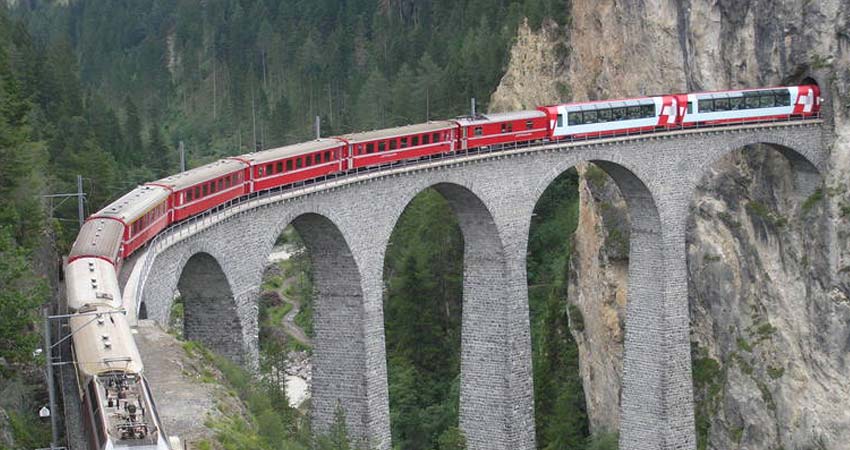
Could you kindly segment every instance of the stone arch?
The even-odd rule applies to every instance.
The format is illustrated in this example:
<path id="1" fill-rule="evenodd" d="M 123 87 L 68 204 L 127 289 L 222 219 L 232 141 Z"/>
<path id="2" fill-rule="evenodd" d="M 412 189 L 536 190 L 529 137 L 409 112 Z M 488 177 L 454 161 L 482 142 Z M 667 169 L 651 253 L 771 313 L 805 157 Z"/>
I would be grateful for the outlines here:
<path id="1" fill-rule="evenodd" d="M 332 426 L 337 408 L 341 406 L 345 411 L 349 429 L 355 439 L 359 439 L 365 426 L 361 421 L 368 416 L 365 387 L 366 381 L 366 351 L 363 329 L 364 306 L 360 271 L 347 241 L 339 227 L 325 215 L 309 212 L 297 216 L 290 221 L 281 222 L 273 237 L 272 243 L 290 223 L 304 242 L 312 265 L 313 285 L 313 304 L 314 344 L 311 412 L 313 429 L 320 433 L 326 432 Z"/>
<path id="2" fill-rule="evenodd" d="M 231 285 L 220 264 L 209 252 L 197 252 L 188 257 L 180 273 L 177 286 L 184 304 L 184 335 L 187 340 L 198 341 L 215 352 L 239 364 L 247 363 L 242 340 L 243 333 L 241 320 L 237 312 L 237 307 Z"/>
<path id="3" fill-rule="evenodd" d="M 663 413 L 666 409 L 667 398 L 665 373 L 670 362 L 663 351 L 665 344 L 664 330 L 669 301 L 665 286 L 665 246 L 660 213 L 656 200 L 648 184 L 626 163 L 614 160 L 589 159 L 584 161 L 566 160 L 551 169 L 536 187 L 533 202 L 537 204 L 550 184 L 560 175 L 581 162 L 592 162 L 612 178 L 626 203 L 629 223 L 628 274 L 623 364 L 620 397 L 620 447 L 626 448 L 636 442 L 655 443 L 659 445 L 648 444 L 646 448 L 660 448 L 666 432 Z"/>
<path id="4" fill-rule="evenodd" d="M 821 186 L 823 179 L 821 170 L 824 163 L 821 159 L 823 155 L 819 148 L 821 142 L 813 143 L 807 148 L 796 148 L 794 143 L 788 142 L 784 134 L 776 137 L 769 137 L 753 140 L 742 139 L 734 140 L 727 146 L 714 153 L 704 161 L 702 168 L 699 172 L 699 176 L 692 180 L 692 192 L 689 198 L 693 198 L 697 184 L 706 178 L 712 169 L 722 160 L 737 152 L 760 147 L 764 147 L 781 155 L 790 165 L 793 174 L 796 194 L 797 199 L 804 199 L 809 197 Z"/>
<path id="5" fill-rule="evenodd" d="M 426 189 L 433 189 L 445 198 L 457 220 L 463 238 L 463 269 L 459 425 L 465 436 L 468 448 L 499 448 L 498 444 L 508 442 L 508 433 L 511 428 L 510 415 L 511 408 L 509 378 L 510 362 L 509 357 L 507 288 L 504 246 L 494 216 L 483 199 L 469 187 L 453 182 L 431 180 L 428 184 L 419 186 L 409 191 L 391 221 L 393 230 L 397 226 L 401 215 L 413 199 Z"/>

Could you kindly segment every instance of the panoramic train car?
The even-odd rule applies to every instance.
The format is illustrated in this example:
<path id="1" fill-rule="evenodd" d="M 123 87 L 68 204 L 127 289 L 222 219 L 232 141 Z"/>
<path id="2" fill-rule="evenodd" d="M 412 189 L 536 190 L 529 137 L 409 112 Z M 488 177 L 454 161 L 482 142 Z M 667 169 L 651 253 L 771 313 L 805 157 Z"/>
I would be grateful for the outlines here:
<path id="1" fill-rule="evenodd" d="M 152 186 L 139 186 L 88 218 L 77 237 L 69 257 L 69 261 L 88 256 L 100 258 L 117 265 L 168 225 L 168 191 L 160 187 Z"/>
<path id="2" fill-rule="evenodd" d="M 641 98 L 568 104 L 540 107 L 539 110 L 546 112 L 549 118 L 550 137 L 554 140 L 568 138 L 587 138 L 639 132 L 648 132 L 675 125 L 677 120 L 676 113 L 675 96 Z"/>
<path id="3" fill-rule="evenodd" d="M 251 191 L 255 192 L 272 188 L 347 170 L 347 159 L 345 155 L 346 145 L 337 139 L 320 139 L 311 141 L 243 155 L 239 159 L 250 163 L 253 185 Z"/>
<path id="4" fill-rule="evenodd" d="M 372 166 L 376 166 L 401 160 L 414 159 L 429 155 L 449 153 L 455 150 L 457 126 L 454 122 L 446 121 L 436 121 L 422 124 L 411 125 L 381 130 L 347 134 L 336 138 L 347 145 L 347 153 L 349 160 L 348 169 Z"/>
<path id="5" fill-rule="evenodd" d="M 510 143 L 519 143 L 544 139 L 549 137 L 548 116 L 545 111 L 534 110 L 480 115 L 474 117 L 462 117 L 455 120 L 460 128 L 459 137 L 460 142 L 459 149 L 477 148 Z"/>
<path id="6" fill-rule="evenodd" d="M 682 121 L 684 126 L 694 126 L 698 124 L 707 124 L 712 125 L 753 121 L 776 120 L 785 120 L 794 116 L 801 117 L 813 116 L 819 113 L 821 101 L 819 88 L 813 85 L 787 87 L 687 94 L 687 111 Z"/>
<path id="7" fill-rule="evenodd" d="M 228 201 L 246 194 L 250 192 L 249 182 L 250 178 L 249 166 L 246 162 L 233 158 L 221 160 L 149 183 L 148 186 L 160 186 L 170 191 L 169 200 L 169 208 L 172 215 L 170 223 L 177 222 L 220 205 Z"/>

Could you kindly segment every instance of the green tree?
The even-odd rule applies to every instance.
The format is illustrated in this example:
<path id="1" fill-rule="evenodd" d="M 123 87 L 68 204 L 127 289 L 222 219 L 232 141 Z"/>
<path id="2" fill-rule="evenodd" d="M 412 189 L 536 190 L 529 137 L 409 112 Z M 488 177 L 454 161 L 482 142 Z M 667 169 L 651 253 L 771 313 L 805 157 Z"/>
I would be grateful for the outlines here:
<path id="1" fill-rule="evenodd" d="M 29 361 L 36 346 L 40 341 L 40 335 L 37 331 L 38 313 L 38 306 L 48 300 L 48 290 L 45 282 L 34 274 L 27 260 L 28 252 L 16 243 L 8 227 L 4 226 L 0 228 L 0 315 L 3 319 L 0 323 L 0 355 L 8 361 L 21 363 Z"/>
<path id="2" fill-rule="evenodd" d="M 141 120 L 137 106 L 129 96 L 126 96 L 124 109 L 125 115 L 124 126 L 126 141 L 126 147 L 123 154 L 119 159 L 123 165 L 132 166 L 136 166 L 140 165 L 145 161 L 144 152 L 144 148 L 142 140 L 142 127 Z"/>

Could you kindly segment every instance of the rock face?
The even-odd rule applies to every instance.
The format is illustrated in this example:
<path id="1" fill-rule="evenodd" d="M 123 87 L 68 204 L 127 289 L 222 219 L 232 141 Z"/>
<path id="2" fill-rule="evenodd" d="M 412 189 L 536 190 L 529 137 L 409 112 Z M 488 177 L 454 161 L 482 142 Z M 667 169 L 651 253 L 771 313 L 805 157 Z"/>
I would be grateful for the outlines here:
<path id="1" fill-rule="evenodd" d="M 697 429 L 700 448 L 727 449 L 819 448 L 842 449 L 850 442 L 850 382 L 850 194 L 847 180 L 850 173 L 850 45 L 850 0 L 791 1 L 787 0 L 648 0 L 624 2 L 615 0 L 572 0 L 570 26 L 555 38 L 545 32 L 520 31 L 505 80 L 494 95 L 493 107 L 535 106 L 528 102 L 553 103 L 557 98 L 539 100 L 534 92 L 540 85 L 545 93 L 565 75 L 574 101 L 679 92 L 798 83 L 810 77 L 819 83 L 826 101 L 827 121 L 834 129 L 830 167 L 819 192 L 805 199 L 798 194 L 789 164 L 776 150 L 764 147 L 747 148 L 717 163 L 703 181 L 692 203 L 688 250 Z M 623 228 L 623 204 L 609 180 L 594 174 L 594 182 L 582 182 L 580 222 L 574 249 L 569 299 L 583 315 L 584 329 L 575 333 L 580 346 L 582 370 L 592 429 L 617 429 L 621 370 L 623 299 L 627 286 L 627 260 L 617 252 Z M 565 66 L 565 73 L 552 76 L 546 59 L 562 53 L 554 47 L 568 36 L 568 56 L 551 64 Z M 520 87 L 514 78 L 523 74 L 536 81 Z"/>

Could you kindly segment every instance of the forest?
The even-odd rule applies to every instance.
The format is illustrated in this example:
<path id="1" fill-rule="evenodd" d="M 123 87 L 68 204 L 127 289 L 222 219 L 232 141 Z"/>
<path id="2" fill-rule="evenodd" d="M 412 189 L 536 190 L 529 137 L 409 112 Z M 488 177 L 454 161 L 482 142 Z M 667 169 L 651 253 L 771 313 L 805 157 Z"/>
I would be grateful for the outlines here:
<path id="1" fill-rule="evenodd" d="M 58 262 L 77 234 L 76 204 L 44 201 L 42 195 L 76 191 L 76 175 L 83 176 L 87 213 L 92 213 L 137 184 L 178 171 L 177 144 L 182 141 L 187 147 L 189 168 L 217 158 L 309 139 L 315 115 L 321 117 L 323 136 L 449 117 L 467 112 L 470 98 L 475 97 L 483 111 L 504 72 L 509 50 L 521 19 L 538 28 L 546 20 L 567 22 L 567 2 L 560 0 L 289 0 L 131 1 L 84 0 L 67 2 L 20 2 L 14 8 L 0 7 L 0 318 L 0 393 L 24 379 L 39 380 L 42 361 L 32 353 L 40 341 L 39 306 L 49 302 L 56 285 Z M 463 238 L 448 204 L 436 191 L 425 191 L 408 208 L 397 227 L 386 260 L 385 318 L 393 443 L 399 449 L 457 449 L 465 446 L 457 426 L 462 294 Z M 578 216 L 578 176 L 572 172 L 558 178 L 541 200 L 532 223 L 528 263 L 538 448 L 545 449 L 616 449 L 616 440 L 609 435 L 590 437 L 578 367 L 578 352 L 567 321 L 566 283 L 572 235 Z M 236 367 L 228 369 L 236 389 L 254 400 L 251 448 L 306 448 L 304 432 L 290 410 L 275 410 L 257 399 L 270 394 L 246 382 Z M 0 409 L 8 411 L 16 449 L 44 446 L 44 425 L 26 417 L 25 410 L 44 401 L 44 388 L 31 381 L 15 404 L 0 398 Z M 346 448 L 344 426 L 325 440 L 322 448 Z M 222 440 L 224 448 L 244 448 L 248 443 Z"/>

